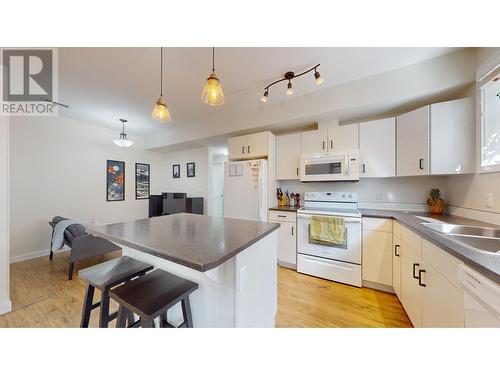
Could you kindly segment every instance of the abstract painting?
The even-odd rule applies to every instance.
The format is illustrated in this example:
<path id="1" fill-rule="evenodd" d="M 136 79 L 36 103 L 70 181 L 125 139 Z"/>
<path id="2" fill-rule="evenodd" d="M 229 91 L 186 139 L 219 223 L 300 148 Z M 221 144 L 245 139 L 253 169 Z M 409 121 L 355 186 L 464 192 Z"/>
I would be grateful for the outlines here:
<path id="1" fill-rule="evenodd" d="M 111 160 L 107 160 L 107 177 L 106 181 L 107 187 L 107 201 L 121 201 L 125 200 L 125 162 L 121 161 Z"/>
<path id="2" fill-rule="evenodd" d="M 149 199 L 150 193 L 150 165 L 142 163 L 135 163 L 136 175 L 136 199 Z"/>
<path id="3" fill-rule="evenodd" d="M 187 163 L 187 177 L 195 177 L 195 163 L 193 162 L 189 163 Z"/>

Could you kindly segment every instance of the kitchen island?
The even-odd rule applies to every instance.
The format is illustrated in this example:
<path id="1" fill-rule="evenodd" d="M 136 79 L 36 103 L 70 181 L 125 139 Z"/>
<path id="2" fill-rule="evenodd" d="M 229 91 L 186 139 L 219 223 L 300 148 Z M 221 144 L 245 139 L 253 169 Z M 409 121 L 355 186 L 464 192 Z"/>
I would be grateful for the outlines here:
<path id="1" fill-rule="evenodd" d="M 171 215 L 120 223 L 110 224 L 89 228 L 90 232 L 123 246 L 123 254 L 134 258 L 199 284 L 199 289 L 190 296 L 194 327 L 274 327 L 277 308 L 277 231 L 279 224 L 247 220 L 221 218 L 191 214 L 181 213 Z M 174 324 L 182 322 L 180 303 L 169 311 L 169 320 Z"/>

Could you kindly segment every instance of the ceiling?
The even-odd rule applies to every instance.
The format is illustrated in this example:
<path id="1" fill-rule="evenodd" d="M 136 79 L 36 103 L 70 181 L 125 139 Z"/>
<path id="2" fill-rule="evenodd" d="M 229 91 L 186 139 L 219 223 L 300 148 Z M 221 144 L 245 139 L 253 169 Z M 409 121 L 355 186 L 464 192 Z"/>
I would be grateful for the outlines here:
<path id="1" fill-rule="evenodd" d="M 211 48 L 164 48 L 164 93 L 173 121 L 168 124 L 158 123 L 150 118 L 154 102 L 159 95 L 160 71 L 160 48 L 59 48 L 59 101 L 70 106 L 69 109 L 60 108 L 60 115 L 109 127 L 120 128 L 119 117 L 128 119 L 127 129 L 130 133 L 146 137 L 186 127 L 195 132 L 198 127 L 207 127 L 227 119 L 263 106 L 276 105 L 286 99 L 286 83 L 278 84 L 271 89 L 268 102 L 264 104 L 259 100 L 265 86 L 283 75 L 288 70 L 299 72 L 320 63 L 320 71 L 326 82 L 320 88 L 315 85 L 312 73 L 294 80 L 294 97 L 315 93 L 337 85 L 378 74 L 456 51 L 460 48 L 216 48 L 216 71 L 221 80 L 226 102 L 223 107 L 209 107 L 200 101 L 201 90 L 211 69 Z"/>

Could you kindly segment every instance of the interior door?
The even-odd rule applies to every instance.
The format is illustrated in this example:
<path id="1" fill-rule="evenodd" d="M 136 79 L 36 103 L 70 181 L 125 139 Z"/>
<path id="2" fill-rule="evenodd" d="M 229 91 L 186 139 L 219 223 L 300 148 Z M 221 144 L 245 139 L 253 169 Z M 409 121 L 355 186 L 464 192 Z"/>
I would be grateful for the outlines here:
<path id="1" fill-rule="evenodd" d="M 303 155 L 308 155 L 323 154 L 328 152 L 328 147 L 327 143 L 328 137 L 328 132 L 327 128 L 318 129 L 318 130 L 303 132 L 301 138 L 301 147 Z"/>
<path id="2" fill-rule="evenodd" d="M 223 199 L 224 181 L 224 163 L 213 163 L 212 166 L 212 216 L 220 217 L 224 217 L 224 203 Z"/>
<path id="3" fill-rule="evenodd" d="M 396 175 L 396 118 L 390 118 L 377 120 L 360 123 L 359 128 L 360 166 L 360 177 L 392 177 Z"/>
<path id="4" fill-rule="evenodd" d="M 403 176 L 424 175 L 429 174 L 429 106 L 425 106 L 397 117 L 397 176 Z"/>

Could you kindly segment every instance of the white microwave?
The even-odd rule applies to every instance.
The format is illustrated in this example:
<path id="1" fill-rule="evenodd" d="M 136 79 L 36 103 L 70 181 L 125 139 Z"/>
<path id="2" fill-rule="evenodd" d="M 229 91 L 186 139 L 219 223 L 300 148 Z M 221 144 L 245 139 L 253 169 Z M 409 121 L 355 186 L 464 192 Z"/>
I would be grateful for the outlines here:
<path id="1" fill-rule="evenodd" d="M 323 181 L 355 181 L 359 180 L 359 150 L 353 151 L 315 155 L 301 155 L 300 176 L 300 182 Z"/>

